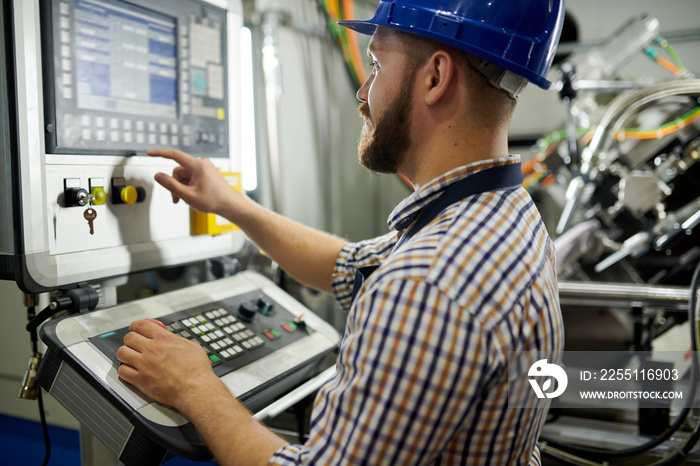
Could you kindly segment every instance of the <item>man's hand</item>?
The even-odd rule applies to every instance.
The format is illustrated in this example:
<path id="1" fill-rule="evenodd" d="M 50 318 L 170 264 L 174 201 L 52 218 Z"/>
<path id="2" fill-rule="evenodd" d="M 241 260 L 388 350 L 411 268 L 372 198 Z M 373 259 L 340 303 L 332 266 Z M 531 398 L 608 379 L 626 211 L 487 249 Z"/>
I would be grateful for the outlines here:
<path id="1" fill-rule="evenodd" d="M 229 186 L 225 179 L 209 159 L 199 159 L 178 150 L 157 149 L 148 151 L 147 155 L 171 159 L 180 165 L 173 170 L 172 176 L 162 173 L 156 174 L 155 180 L 171 192 L 174 203 L 181 199 L 195 209 L 201 212 L 209 212 L 221 215 L 226 211 L 225 206 L 235 197 L 243 197 Z"/>
<path id="2" fill-rule="evenodd" d="M 163 328 L 153 321 L 147 319 L 133 322 L 130 327 L 130 331 L 124 338 L 124 344 L 117 352 L 117 359 L 123 363 L 118 370 L 119 376 L 126 382 L 135 386 L 145 394 L 160 403 L 180 409 L 186 401 L 219 380 L 211 369 L 211 363 L 204 350 L 199 344 L 175 335 Z"/>
<path id="3" fill-rule="evenodd" d="M 214 374 L 208 357 L 200 345 L 170 333 L 156 321 L 146 319 L 133 322 L 130 327 L 130 331 L 124 338 L 124 345 L 117 351 L 117 359 L 123 363 L 118 370 L 119 376 L 125 381 L 135 386 L 154 400 L 178 410 L 192 422 L 219 464 L 226 465 L 240 464 L 253 465 L 265 465 L 274 452 L 284 446 L 286 442 L 255 421 L 245 407 L 234 398 L 220 379 Z"/>
<path id="4" fill-rule="evenodd" d="M 171 159 L 180 165 L 173 170 L 172 176 L 161 173 L 156 174 L 155 180 L 171 192 L 175 202 L 181 199 L 198 211 L 215 213 L 234 223 L 262 250 L 298 281 L 317 290 L 332 293 L 331 278 L 339 252 L 345 245 L 347 241 L 302 225 L 265 208 L 231 188 L 216 167 L 207 159 L 199 159 L 178 150 L 159 149 L 148 151 L 148 155 Z"/>

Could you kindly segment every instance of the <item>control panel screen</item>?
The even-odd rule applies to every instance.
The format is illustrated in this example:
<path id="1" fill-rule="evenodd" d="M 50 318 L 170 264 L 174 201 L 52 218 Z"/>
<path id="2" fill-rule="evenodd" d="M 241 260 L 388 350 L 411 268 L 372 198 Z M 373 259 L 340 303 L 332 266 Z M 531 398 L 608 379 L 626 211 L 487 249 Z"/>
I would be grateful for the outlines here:
<path id="1" fill-rule="evenodd" d="M 75 3 L 74 27 L 76 39 L 75 43 L 77 88 L 77 108 L 143 115 L 175 119 L 177 115 L 178 94 L 177 89 L 177 63 L 176 24 L 175 19 L 130 5 L 107 1 L 79 0 Z"/>
<path id="2" fill-rule="evenodd" d="M 136 4 L 123 0 L 42 0 L 42 51 L 44 67 L 44 94 L 46 149 L 48 154 L 139 155 L 152 148 L 173 148 L 208 157 L 229 157 L 227 17 L 224 10 L 200 0 L 174 2 L 166 0 L 141 0 Z"/>

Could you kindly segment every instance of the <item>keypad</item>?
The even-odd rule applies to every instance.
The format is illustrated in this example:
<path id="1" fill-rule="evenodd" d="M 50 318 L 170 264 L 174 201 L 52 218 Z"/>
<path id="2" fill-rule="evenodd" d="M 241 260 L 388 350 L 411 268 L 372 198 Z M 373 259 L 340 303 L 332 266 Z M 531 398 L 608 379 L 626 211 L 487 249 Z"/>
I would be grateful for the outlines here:
<path id="1" fill-rule="evenodd" d="M 175 334 L 200 344 L 209 358 L 215 373 L 220 376 L 245 366 L 294 342 L 304 338 L 312 332 L 304 323 L 278 303 L 261 293 L 256 291 L 165 315 L 157 316 L 158 320 L 164 324 L 168 330 Z M 129 327 L 124 327 L 89 339 L 91 342 L 118 365 L 121 364 L 116 358 L 116 352 L 123 344 L 124 337 L 129 331 Z"/>
<path id="2" fill-rule="evenodd" d="M 249 329 L 239 320 L 220 307 L 216 307 L 207 312 L 195 314 L 169 324 L 165 327 L 172 332 L 185 338 L 198 341 L 206 350 L 213 365 L 219 364 L 224 360 L 230 360 L 241 355 L 247 350 L 253 350 L 265 344 L 264 340 Z"/>

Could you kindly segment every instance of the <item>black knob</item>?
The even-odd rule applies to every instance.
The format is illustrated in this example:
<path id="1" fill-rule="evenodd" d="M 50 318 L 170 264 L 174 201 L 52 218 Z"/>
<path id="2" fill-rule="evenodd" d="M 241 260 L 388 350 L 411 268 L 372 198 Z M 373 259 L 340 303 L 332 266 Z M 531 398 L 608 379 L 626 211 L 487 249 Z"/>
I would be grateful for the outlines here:
<path id="1" fill-rule="evenodd" d="M 87 190 L 83 188 L 68 188 L 64 190 L 65 199 L 64 197 L 66 207 L 84 206 L 88 204 L 89 199 Z"/>
<path id="2" fill-rule="evenodd" d="M 262 297 L 259 297 L 256 303 L 258 311 L 262 314 L 266 316 L 275 315 L 275 310 L 273 305 Z"/>
<path id="3" fill-rule="evenodd" d="M 238 307 L 237 312 L 237 316 L 242 320 L 247 322 L 251 322 L 254 318 L 257 312 L 257 308 L 251 303 L 243 303 Z"/>

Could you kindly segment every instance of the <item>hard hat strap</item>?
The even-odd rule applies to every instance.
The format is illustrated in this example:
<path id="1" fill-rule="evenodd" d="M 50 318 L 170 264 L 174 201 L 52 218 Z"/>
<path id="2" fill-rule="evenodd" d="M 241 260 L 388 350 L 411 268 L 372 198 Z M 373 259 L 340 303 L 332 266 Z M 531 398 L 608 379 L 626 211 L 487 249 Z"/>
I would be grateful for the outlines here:
<path id="1" fill-rule="evenodd" d="M 528 81 L 521 77 L 501 67 L 480 58 L 475 57 L 469 59 L 470 64 L 478 71 L 486 77 L 491 85 L 497 88 L 505 90 L 514 100 L 518 100 L 518 96 L 525 87 Z"/>

